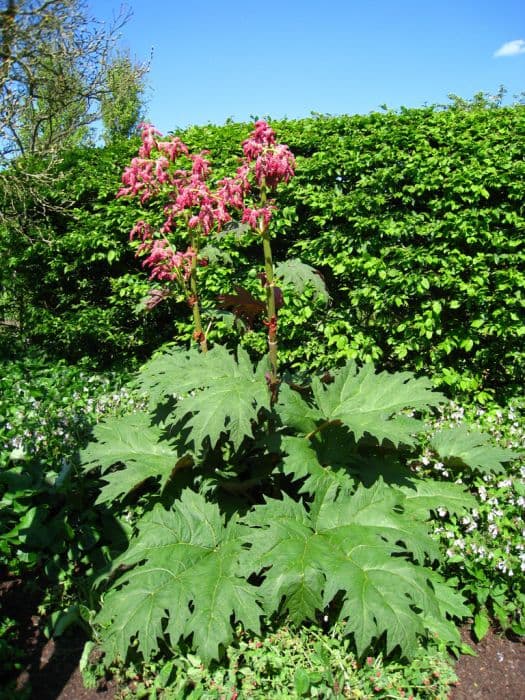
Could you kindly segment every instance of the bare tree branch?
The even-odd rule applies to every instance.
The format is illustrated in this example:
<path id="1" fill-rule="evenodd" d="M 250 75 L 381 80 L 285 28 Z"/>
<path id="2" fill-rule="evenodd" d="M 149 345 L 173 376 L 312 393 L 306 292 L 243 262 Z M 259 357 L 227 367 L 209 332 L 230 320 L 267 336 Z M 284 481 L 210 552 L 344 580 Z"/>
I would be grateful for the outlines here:
<path id="1" fill-rule="evenodd" d="M 41 187 L 46 177 L 56 177 L 56 165 L 63 151 L 88 140 L 92 123 L 101 117 L 101 105 L 113 88 L 107 84 L 112 64 L 122 63 L 122 55 L 117 52 L 120 30 L 130 17 L 130 11 L 125 8 L 108 24 L 89 16 L 85 0 L 0 0 L 0 224 L 10 218 L 10 226 L 29 206 L 36 206 L 40 213 L 45 209 Z M 130 61 L 128 79 L 139 86 L 148 66 Z"/>

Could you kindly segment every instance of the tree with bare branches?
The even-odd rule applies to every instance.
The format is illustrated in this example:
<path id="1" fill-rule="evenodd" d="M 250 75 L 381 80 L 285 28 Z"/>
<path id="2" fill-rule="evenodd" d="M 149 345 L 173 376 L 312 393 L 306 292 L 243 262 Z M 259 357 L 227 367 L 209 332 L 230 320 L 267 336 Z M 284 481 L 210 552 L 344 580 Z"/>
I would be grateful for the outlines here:
<path id="1" fill-rule="evenodd" d="M 119 32 L 131 15 L 124 7 L 109 24 L 90 17 L 85 0 L 0 0 L 0 255 L 6 261 L 0 270 L 0 307 L 23 298 L 27 290 L 18 263 L 24 249 L 38 242 L 50 245 L 55 234 L 49 215 L 68 208 L 68 201 L 56 201 L 57 184 L 68 172 L 61 164 L 67 150 L 90 142 L 94 122 L 102 118 L 106 139 L 129 134 L 139 117 L 147 64 L 137 63 L 119 49 Z M 51 189 L 56 195 L 50 198 Z"/>
<path id="2" fill-rule="evenodd" d="M 60 151 L 72 139 L 78 138 L 78 130 L 87 127 L 100 117 L 100 104 L 110 90 L 107 77 L 114 63 L 122 64 L 122 56 L 115 56 L 119 30 L 129 18 L 129 12 L 122 11 L 109 26 L 89 16 L 83 0 L 3 0 L 0 29 L 1 34 L 0 51 L 0 156 L 4 161 L 20 155 L 49 155 Z M 128 80 L 133 77 L 140 86 L 145 67 L 127 60 Z"/>
<path id="3" fill-rule="evenodd" d="M 122 55 L 116 53 L 119 31 L 131 15 L 124 8 L 109 25 L 90 17 L 84 0 L 0 0 L 0 185 L 4 217 L 15 199 L 19 206 L 21 197 L 46 175 L 61 152 L 86 140 L 92 124 L 101 117 L 101 104 L 107 103 L 115 89 L 107 80 L 122 63 Z M 140 95 L 146 67 L 128 59 L 126 64 L 128 87 L 133 84 L 136 94 Z M 39 167 L 34 167 L 35 158 L 39 158 Z"/>

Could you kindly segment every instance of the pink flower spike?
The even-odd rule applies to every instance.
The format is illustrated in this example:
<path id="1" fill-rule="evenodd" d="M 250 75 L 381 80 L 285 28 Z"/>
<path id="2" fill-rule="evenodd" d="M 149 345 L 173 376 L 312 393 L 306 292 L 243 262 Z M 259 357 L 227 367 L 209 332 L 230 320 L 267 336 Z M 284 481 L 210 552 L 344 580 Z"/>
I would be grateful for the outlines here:
<path id="1" fill-rule="evenodd" d="M 122 176 L 122 184 L 128 187 L 120 188 L 117 196 L 131 195 L 132 196 L 142 192 L 141 201 L 144 201 L 151 196 L 156 187 L 153 171 L 153 160 L 136 157 L 131 160 L 131 165 L 126 167 Z"/>
<path id="2" fill-rule="evenodd" d="M 151 152 L 157 145 L 157 141 L 156 136 L 162 136 L 162 134 L 150 124 L 146 123 L 142 123 L 138 125 L 141 130 L 142 145 L 139 150 L 139 156 L 145 158 L 149 158 Z"/>
<path id="3" fill-rule="evenodd" d="M 225 178 L 219 181 L 218 185 L 220 186 L 217 192 L 217 196 L 222 206 L 230 206 L 236 209 L 240 209 L 243 205 L 244 189 L 244 183 L 239 179 Z"/>
<path id="4" fill-rule="evenodd" d="M 244 141 L 242 145 L 244 154 L 249 161 L 251 161 L 258 157 L 265 149 L 265 147 L 270 147 L 274 145 L 276 140 L 275 134 L 272 128 L 263 120 L 259 120 L 255 123 L 255 127 L 248 139 Z"/>
<path id="5" fill-rule="evenodd" d="M 258 185 L 264 183 L 273 189 L 282 181 L 288 182 L 294 176 L 295 159 L 286 145 L 277 145 L 275 148 L 269 149 L 263 153 L 256 159 L 255 171 L 255 175 Z"/>
<path id="6" fill-rule="evenodd" d="M 210 171 L 210 164 L 208 160 L 203 157 L 209 153 L 209 151 L 203 151 L 199 154 L 190 156 L 191 160 L 193 161 L 192 172 L 193 175 L 200 180 L 205 180 L 208 175 Z"/>
<path id="7" fill-rule="evenodd" d="M 170 141 L 159 141 L 157 144 L 157 151 L 166 153 L 171 161 L 175 161 L 178 156 L 182 154 L 188 155 L 188 149 L 186 145 L 182 142 L 180 138 L 176 137 L 172 137 Z"/>
<path id="8" fill-rule="evenodd" d="M 151 280 L 157 279 L 158 280 L 173 281 L 179 278 L 180 273 L 187 280 L 191 273 L 192 260 L 195 256 L 195 251 L 189 247 L 185 253 L 175 251 L 165 239 L 158 239 L 153 242 L 149 251 L 150 255 L 143 261 L 143 266 L 152 268 L 150 275 Z"/>
<path id="9" fill-rule="evenodd" d="M 135 237 L 138 237 L 145 241 L 152 238 L 153 230 L 151 226 L 146 222 L 140 219 L 131 230 L 130 233 L 130 240 L 134 240 Z"/>
<path id="10" fill-rule="evenodd" d="M 198 215 L 194 215 L 189 219 L 188 223 L 188 227 L 192 229 L 196 228 L 199 224 L 199 217 Z"/>
<path id="11" fill-rule="evenodd" d="M 270 146 L 274 145 L 276 140 L 275 133 L 265 120 L 259 120 L 255 122 L 255 128 L 252 134 L 252 138 L 256 141 L 262 144 Z"/>
<path id="12" fill-rule="evenodd" d="M 260 230 L 260 223 L 266 230 L 270 221 L 272 215 L 272 211 L 276 208 L 271 206 L 267 206 L 259 209 L 253 209 L 248 207 L 243 210 L 242 223 L 248 223 L 251 228 L 258 231 Z"/>
<path id="13" fill-rule="evenodd" d="M 169 166 L 169 162 L 167 158 L 162 156 L 155 161 L 155 176 L 158 183 L 164 183 L 169 181 L 169 174 L 168 170 Z"/>

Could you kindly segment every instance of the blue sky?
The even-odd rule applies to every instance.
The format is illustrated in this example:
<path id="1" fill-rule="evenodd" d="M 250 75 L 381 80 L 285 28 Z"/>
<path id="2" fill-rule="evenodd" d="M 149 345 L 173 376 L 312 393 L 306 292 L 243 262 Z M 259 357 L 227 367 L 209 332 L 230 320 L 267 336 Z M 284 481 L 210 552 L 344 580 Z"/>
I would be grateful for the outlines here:
<path id="1" fill-rule="evenodd" d="M 410 107 L 446 102 L 449 92 L 468 98 L 480 91 L 494 94 L 503 83 L 510 96 L 525 91 L 525 6 L 522 0 L 273 0 L 253 2 L 245 0 L 127 0 L 134 15 L 122 31 L 122 43 L 137 59 L 146 60 L 152 52 L 149 80 L 147 118 L 163 132 L 192 124 L 223 123 L 228 117 L 241 122 L 256 116 L 299 118 L 318 112 L 325 114 L 368 113 L 386 104 L 389 108 Z M 103 20 L 120 11 L 120 0 L 87 0 L 91 13 Z"/>

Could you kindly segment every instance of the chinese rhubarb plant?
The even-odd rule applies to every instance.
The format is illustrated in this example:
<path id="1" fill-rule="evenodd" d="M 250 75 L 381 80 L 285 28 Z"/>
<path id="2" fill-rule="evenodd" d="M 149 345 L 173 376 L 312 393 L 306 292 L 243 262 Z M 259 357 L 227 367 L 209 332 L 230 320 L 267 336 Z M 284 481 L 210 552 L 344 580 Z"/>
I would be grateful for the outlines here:
<path id="1" fill-rule="evenodd" d="M 219 657 L 232 638 L 237 625 L 258 634 L 264 621 L 286 619 L 298 624 L 322 618 L 342 626 L 360 656 L 373 647 L 408 658 L 415 654 L 419 640 L 433 634 L 452 644 L 460 644 L 455 620 L 470 614 L 461 596 L 435 570 L 443 555 L 431 534 L 431 517 L 440 507 L 462 516 L 477 504 L 463 486 L 422 477 L 409 468 L 425 434 L 425 417 L 444 400 L 427 379 L 407 372 L 391 374 L 352 361 L 321 378 L 297 379 L 279 370 L 278 313 L 283 300 L 272 258 L 271 231 L 276 189 L 294 175 L 294 157 L 265 121 L 257 121 L 250 137 L 242 143 L 243 155 L 234 176 L 215 181 L 207 153 L 192 154 L 176 136 L 164 140 L 150 125 L 143 125 L 140 152 L 125 171 L 120 196 L 140 198 L 146 213 L 130 234 L 154 285 L 148 300 L 150 307 L 172 293 L 186 301 L 193 313 L 195 348 L 173 348 L 152 358 L 139 373 L 135 384 L 148 396 L 145 410 L 103 421 L 94 430 L 94 441 L 82 452 L 85 470 L 99 469 L 102 482 L 98 502 L 112 508 L 140 500 L 127 549 L 114 559 L 98 580 L 101 607 L 94 619 L 96 634 L 107 657 L 125 659 L 132 647 L 147 659 L 166 648 L 192 647 L 205 664 Z M 248 244 L 261 243 L 261 300 L 241 288 L 225 291 L 218 303 L 254 325 L 260 316 L 267 333 L 268 354 L 255 366 L 245 349 L 209 345 L 199 306 L 199 267 L 208 263 L 209 240 L 233 225 L 242 226 Z M 433 438 L 432 449 L 453 467 L 500 471 L 514 453 L 494 451 L 486 441 L 447 430 Z M 312 269 L 295 260 L 290 267 L 299 285 L 321 282 Z"/>

